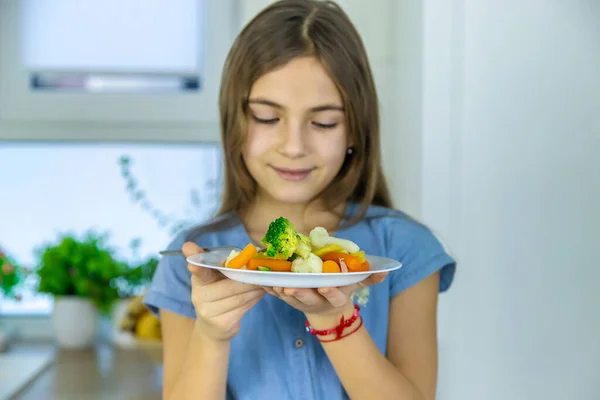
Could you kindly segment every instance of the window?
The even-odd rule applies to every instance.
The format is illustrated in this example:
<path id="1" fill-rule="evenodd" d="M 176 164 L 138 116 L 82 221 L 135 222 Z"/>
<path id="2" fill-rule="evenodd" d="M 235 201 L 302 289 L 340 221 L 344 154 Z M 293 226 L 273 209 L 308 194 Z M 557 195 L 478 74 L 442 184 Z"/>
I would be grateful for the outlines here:
<path id="1" fill-rule="evenodd" d="M 58 143 L 53 144 L 17 143 L 3 143 L 0 149 L 0 172 L 2 184 L 2 198 L 0 202 L 0 247 L 21 265 L 32 266 L 36 263 L 34 251 L 37 247 L 55 239 L 58 233 L 67 232 L 82 233 L 90 228 L 110 234 L 110 245 L 119 250 L 119 256 L 129 257 L 129 244 L 138 237 L 141 241 L 139 252 L 141 256 L 154 255 L 170 242 L 174 231 L 188 224 L 204 221 L 215 212 L 219 199 L 221 160 L 220 148 L 216 143 L 196 144 L 138 144 Z M 0 299 L 0 314 L 47 314 L 52 308 L 51 299 L 28 291 L 20 303 Z"/>
<path id="2" fill-rule="evenodd" d="M 202 61 L 203 11 L 202 2 L 197 0 L 182 0 L 168 6 L 161 0 L 128 1 L 104 0 L 102 4 L 64 0 L 54 0 L 50 2 L 31 0 L 21 0 L 20 47 L 23 66 L 29 73 L 31 90 L 83 91 L 92 93 L 107 92 L 172 91 L 199 90 L 200 73 Z"/>
<path id="3" fill-rule="evenodd" d="M 150 122 L 218 125 L 217 95 L 222 66 L 231 43 L 238 29 L 235 12 L 235 0 L 184 0 L 173 2 L 158 0 L 134 0 L 130 1 L 108 0 L 100 2 L 18 0 L 0 2 L 0 118 L 8 121 L 45 122 L 92 122 L 113 123 Z M 211 141 L 217 138 L 216 129 L 211 129 Z"/>

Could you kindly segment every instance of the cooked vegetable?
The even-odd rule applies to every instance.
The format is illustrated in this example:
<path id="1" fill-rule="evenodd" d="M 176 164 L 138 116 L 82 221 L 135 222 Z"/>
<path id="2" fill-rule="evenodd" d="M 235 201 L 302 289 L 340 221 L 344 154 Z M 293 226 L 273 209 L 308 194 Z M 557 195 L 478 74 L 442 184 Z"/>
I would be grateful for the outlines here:
<path id="1" fill-rule="evenodd" d="M 368 271 L 369 267 L 368 263 L 362 262 L 356 257 L 349 254 L 344 253 L 340 252 L 330 252 L 321 257 L 325 261 L 330 260 L 339 263 L 344 262 L 350 272 Z"/>
<path id="2" fill-rule="evenodd" d="M 338 245 L 342 247 L 350 253 L 358 252 L 360 249 L 358 245 L 353 242 L 349 240 L 339 238 L 330 236 L 326 229 L 322 227 L 313 228 L 309 234 L 309 236 L 313 247 L 317 249 L 330 245 Z"/>
<path id="3" fill-rule="evenodd" d="M 298 273 L 321 273 L 323 270 L 323 260 L 319 257 L 313 253 L 310 253 L 307 259 L 299 258 L 295 259 L 292 263 L 291 271 Z"/>
<path id="4" fill-rule="evenodd" d="M 331 260 L 326 260 L 328 261 L 323 262 L 322 271 L 324 273 L 337 273 L 341 272 L 340 264 L 339 266 L 335 261 Z"/>
<path id="5" fill-rule="evenodd" d="M 351 255 L 359 259 L 360 262 L 364 262 L 368 261 L 366 260 L 364 251 L 358 251 L 360 252 L 351 253 Z"/>
<path id="6" fill-rule="evenodd" d="M 265 254 L 266 256 L 282 260 L 288 260 L 292 255 L 296 254 L 303 258 L 307 258 L 312 249 L 311 240 L 304 235 L 300 234 L 289 220 L 283 217 L 280 217 L 270 223 L 269 227 L 265 235 L 261 241 L 265 246 Z"/>
<path id="7" fill-rule="evenodd" d="M 331 245 L 326 246 L 313 251 L 313 253 L 320 257 L 327 253 L 336 251 L 337 252 L 346 252 L 346 251 L 342 246 L 335 244 Z"/>
<path id="8" fill-rule="evenodd" d="M 247 268 L 251 270 L 257 270 L 259 266 L 269 268 L 273 271 L 283 272 L 287 272 L 291 271 L 292 263 L 291 261 L 282 260 L 271 258 L 254 257 L 249 260 L 247 264 Z"/>
<path id="9" fill-rule="evenodd" d="M 235 250 L 231 250 L 230 254 L 228 256 L 224 262 L 223 261 L 223 266 L 226 267 L 227 267 L 230 261 L 237 256 L 240 252 L 240 251 Z"/>
<path id="10" fill-rule="evenodd" d="M 342 258 L 340 261 L 339 259 L 339 263 L 341 270 L 342 273 L 348 273 L 349 271 L 345 262 Z"/>
<path id="11" fill-rule="evenodd" d="M 298 241 L 294 253 L 295 254 L 305 259 L 307 259 L 312 251 L 312 246 L 310 238 L 307 236 L 297 232 Z"/>
<path id="12" fill-rule="evenodd" d="M 256 247 L 250 243 L 241 251 L 232 251 L 222 264 L 230 268 L 257 270 L 267 272 L 271 271 L 303 273 L 331 273 L 367 271 L 371 268 L 364 254 L 353 241 L 330 236 L 324 227 L 315 227 L 308 236 L 299 233 L 290 221 L 284 217 L 280 217 L 270 223 L 268 230 L 261 241 L 265 246 L 264 251 L 258 252 Z"/>
<path id="13" fill-rule="evenodd" d="M 226 265 L 229 268 L 239 269 L 245 266 L 250 259 L 256 254 L 257 250 L 255 246 L 251 243 L 248 243 L 244 249 L 228 261 Z M 231 257 L 231 252 L 230 255 Z"/>

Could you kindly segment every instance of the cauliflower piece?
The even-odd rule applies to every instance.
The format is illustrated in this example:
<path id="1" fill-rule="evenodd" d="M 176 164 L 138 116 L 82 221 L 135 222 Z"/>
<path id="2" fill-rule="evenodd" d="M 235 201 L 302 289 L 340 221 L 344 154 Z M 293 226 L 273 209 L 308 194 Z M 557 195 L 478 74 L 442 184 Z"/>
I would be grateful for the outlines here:
<path id="1" fill-rule="evenodd" d="M 227 258 L 226 257 L 225 266 L 227 267 L 230 261 L 240 253 L 240 251 L 235 250 L 231 250 L 231 251 Z"/>
<path id="2" fill-rule="evenodd" d="M 307 259 L 297 258 L 292 262 L 291 271 L 298 273 L 322 273 L 323 262 L 321 258 L 314 254 L 310 253 Z"/>
<path id="3" fill-rule="evenodd" d="M 311 241 L 309 237 L 300 233 L 297 233 L 298 239 L 298 241 L 294 253 L 298 255 L 304 259 L 308 258 L 312 251 L 312 245 Z"/>
<path id="4" fill-rule="evenodd" d="M 370 289 L 369 287 L 361 287 L 356 290 L 356 291 L 352 293 L 350 297 L 353 302 L 355 301 L 360 305 L 364 307 L 366 307 L 367 304 L 369 299 Z"/>
<path id="5" fill-rule="evenodd" d="M 342 247 L 349 253 L 355 253 L 360 251 L 359 246 L 353 242 L 349 240 L 334 237 L 330 236 L 326 229 L 322 227 L 314 227 L 309 234 L 310 239 L 313 247 L 317 249 L 330 245 L 338 245 Z"/>

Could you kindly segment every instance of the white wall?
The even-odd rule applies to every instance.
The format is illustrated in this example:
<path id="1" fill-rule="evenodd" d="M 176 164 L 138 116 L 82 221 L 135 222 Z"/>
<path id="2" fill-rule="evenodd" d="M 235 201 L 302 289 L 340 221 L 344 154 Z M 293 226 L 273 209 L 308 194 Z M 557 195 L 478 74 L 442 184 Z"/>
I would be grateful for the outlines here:
<path id="1" fill-rule="evenodd" d="M 441 117 L 446 127 L 430 120 L 423 120 L 423 190 L 422 219 L 442 228 L 449 243 L 458 254 L 460 264 L 455 286 L 443 299 L 441 325 L 443 340 L 439 399 L 445 400 L 474 399 L 498 400 L 563 399 L 591 400 L 600 398 L 600 319 L 599 264 L 597 254 L 600 244 L 600 178 L 600 113 L 600 3 L 593 1 L 498 2 L 490 0 L 466 0 L 449 2 L 424 2 L 424 118 Z M 436 155 L 446 159 L 447 174 L 442 174 Z M 440 9 L 450 12 L 440 28 Z M 442 38 L 445 25 L 448 41 Z"/>

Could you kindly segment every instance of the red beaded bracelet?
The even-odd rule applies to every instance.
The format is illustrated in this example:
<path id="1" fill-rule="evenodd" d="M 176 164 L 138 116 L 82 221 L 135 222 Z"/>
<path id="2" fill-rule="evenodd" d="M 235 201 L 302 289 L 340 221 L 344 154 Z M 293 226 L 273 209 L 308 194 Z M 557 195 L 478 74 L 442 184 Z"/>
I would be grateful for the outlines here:
<path id="1" fill-rule="evenodd" d="M 334 339 L 326 340 L 318 339 L 322 342 L 330 342 L 339 340 L 344 337 L 346 337 L 357 331 L 362 325 L 362 317 L 358 326 L 353 330 L 343 337 L 344 330 L 352 325 L 360 316 L 360 307 L 357 303 L 354 306 L 354 312 L 351 318 L 346 320 L 342 314 L 339 326 L 330 329 L 324 330 L 317 330 L 313 328 L 310 324 L 308 320 L 305 323 L 306 331 L 311 334 L 315 336 L 325 336 L 333 334 L 337 334 Z"/>

